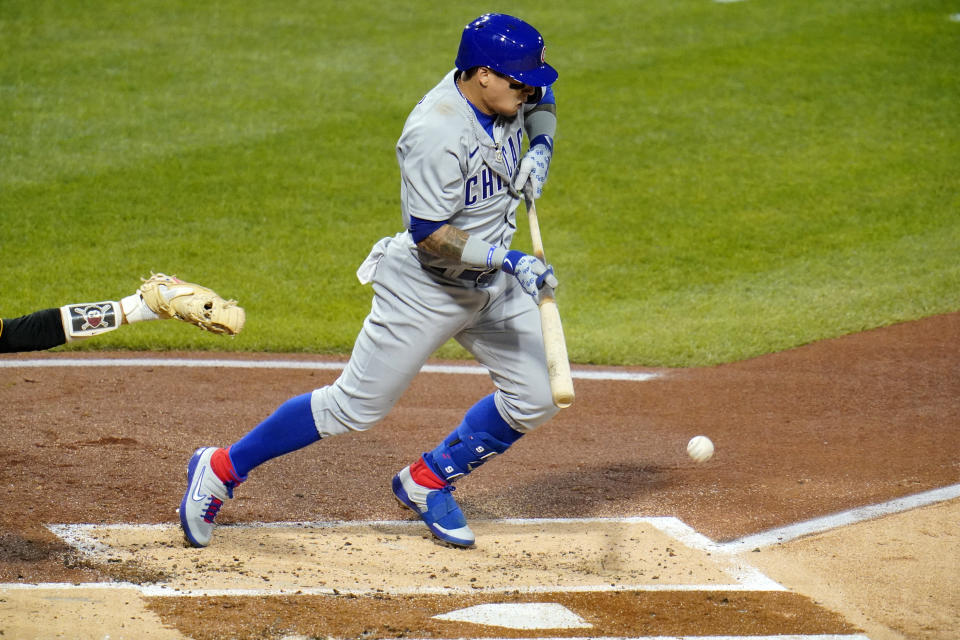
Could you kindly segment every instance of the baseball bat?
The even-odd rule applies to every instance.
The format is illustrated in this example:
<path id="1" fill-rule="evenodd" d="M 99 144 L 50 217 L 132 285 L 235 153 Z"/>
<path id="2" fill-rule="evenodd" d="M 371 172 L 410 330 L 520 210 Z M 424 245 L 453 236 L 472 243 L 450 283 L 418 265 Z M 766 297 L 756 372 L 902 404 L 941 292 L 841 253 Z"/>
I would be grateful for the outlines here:
<path id="1" fill-rule="evenodd" d="M 560 408 L 570 407 L 575 397 L 567 350 L 558 308 L 554 296 L 553 289 L 545 286 L 541 292 L 539 307 L 546 360 L 553 403 Z M 534 200 L 528 193 L 525 198 L 529 221 L 532 245 L 534 254 L 541 262 L 546 263 L 541 235 Z"/>

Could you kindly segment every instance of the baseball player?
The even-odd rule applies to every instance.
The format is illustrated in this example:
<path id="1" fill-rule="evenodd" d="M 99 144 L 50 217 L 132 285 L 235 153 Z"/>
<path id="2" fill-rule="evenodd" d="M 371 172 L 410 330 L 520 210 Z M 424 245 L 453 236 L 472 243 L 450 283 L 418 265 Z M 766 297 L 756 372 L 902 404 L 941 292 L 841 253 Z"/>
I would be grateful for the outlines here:
<path id="1" fill-rule="evenodd" d="M 0 320 L 0 353 L 44 350 L 115 330 L 124 324 L 175 317 L 216 333 L 234 335 L 242 329 L 246 312 L 233 301 L 226 301 L 210 289 L 160 273 L 152 275 L 136 292 L 118 301 L 72 304 L 41 310 L 16 318 Z"/>
<path id="2" fill-rule="evenodd" d="M 497 391 L 478 401 L 445 439 L 393 476 L 392 491 L 401 503 L 416 513 L 439 540 L 466 548 L 476 540 L 452 494 L 453 482 L 475 470 L 492 456 L 503 453 L 520 438 L 551 418 L 557 410 L 552 403 L 537 304 L 542 285 L 558 285 L 552 269 L 532 256 L 510 248 L 521 190 L 539 198 L 548 174 L 556 125 L 555 99 L 551 87 L 559 75 L 544 59 L 544 41 L 538 31 L 517 17 L 489 13 L 468 24 L 463 31 L 454 67 L 411 111 L 395 148 L 401 174 L 400 203 L 405 230 L 376 243 L 356 274 L 361 282 L 373 284 L 373 301 L 343 373 L 333 384 L 287 400 L 271 415 L 228 448 L 200 447 L 188 463 L 188 485 L 178 512 L 188 542 L 199 547 L 209 544 L 217 512 L 256 466 L 324 438 L 368 429 L 385 417 L 429 357 L 452 336 L 489 370 Z M 525 136 L 530 140 L 525 154 L 520 150 Z"/>

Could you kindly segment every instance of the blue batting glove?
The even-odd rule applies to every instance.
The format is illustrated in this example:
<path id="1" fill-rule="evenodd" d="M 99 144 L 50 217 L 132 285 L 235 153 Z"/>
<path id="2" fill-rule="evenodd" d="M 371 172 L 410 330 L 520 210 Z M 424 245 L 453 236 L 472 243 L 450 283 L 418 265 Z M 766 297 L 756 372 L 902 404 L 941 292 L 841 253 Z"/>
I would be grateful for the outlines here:
<path id="1" fill-rule="evenodd" d="M 539 304 L 541 291 L 545 287 L 555 289 L 558 285 L 558 281 L 551 266 L 545 264 L 535 257 L 515 250 L 510 250 L 503 261 L 502 270 L 514 276 L 520 284 L 522 289 Z"/>

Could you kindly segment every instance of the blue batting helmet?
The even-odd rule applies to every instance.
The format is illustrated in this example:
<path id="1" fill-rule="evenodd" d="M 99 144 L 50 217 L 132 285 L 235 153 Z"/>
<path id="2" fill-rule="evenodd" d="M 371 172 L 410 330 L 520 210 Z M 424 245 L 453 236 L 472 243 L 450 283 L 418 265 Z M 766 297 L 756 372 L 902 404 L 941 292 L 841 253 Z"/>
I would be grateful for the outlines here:
<path id="1" fill-rule="evenodd" d="M 455 64 L 457 69 L 463 70 L 483 66 L 532 86 L 545 87 L 554 83 L 558 76 L 557 71 L 544 61 L 544 40 L 537 30 L 519 18 L 503 14 L 491 13 L 479 17 L 464 28 Z"/>

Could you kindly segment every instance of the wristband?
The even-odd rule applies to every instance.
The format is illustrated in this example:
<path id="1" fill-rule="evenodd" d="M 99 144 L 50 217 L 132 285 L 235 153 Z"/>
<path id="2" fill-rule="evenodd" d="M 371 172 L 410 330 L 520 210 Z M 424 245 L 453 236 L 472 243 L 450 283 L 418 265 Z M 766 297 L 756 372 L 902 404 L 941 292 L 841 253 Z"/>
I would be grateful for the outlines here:
<path id="1" fill-rule="evenodd" d="M 508 274 L 515 275 L 517 264 L 518 266 L 520 260 L 527 254 L 516 250 L 511 250 L 507 252 L 506 251 L 501 264 L 501 269 Z"/>
<path id="2" fill-rule="evenodd" d="M 460 259 L 463 264 L 468 266 L 489 269 L 496 269 L 500 268 L 507 253 L 505 249 L 493 245 L 471 235 L 467 239 Z"/>
<path id="3" fill-rule="evenodd" d="M 542 144 L 546 145 L 550 152 L 553 152 L 554 145 L 553 138 L 546 134 L 540 134 L 531 140 L 528 147 L 532 148 L 538 144 Z"/>

